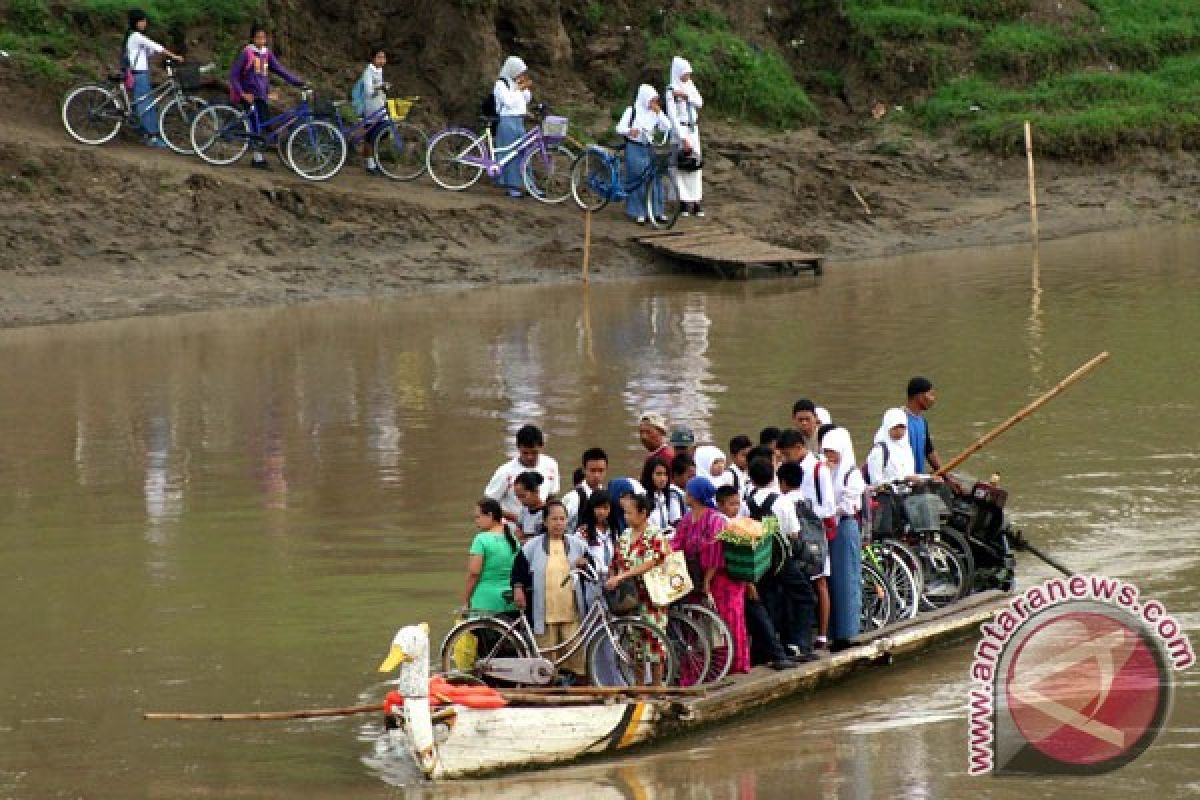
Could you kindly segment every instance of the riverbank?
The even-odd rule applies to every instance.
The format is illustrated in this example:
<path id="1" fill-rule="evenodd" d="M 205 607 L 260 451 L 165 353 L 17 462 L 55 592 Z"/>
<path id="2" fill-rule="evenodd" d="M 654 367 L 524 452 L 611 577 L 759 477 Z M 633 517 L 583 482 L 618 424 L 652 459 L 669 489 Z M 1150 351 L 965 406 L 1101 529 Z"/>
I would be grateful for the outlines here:
<path id="1" fill-rule="evenodd" d="M 330 184 L 308 184 L 278 166 L 267 174 L 239 166 L 219 170 L 196 160 L 142 147 L 122 138 L 101 148 L 73 144 L 49 113 L 28 123 L 0 120 L 0 326 L 12 327 L 214 309 L 314 302 L 337 297 L 405 294 L 434 288 L 577 280 L 582 253 L 582 215 L 571 205 L 549 207 L 527 199 L 512 201 L 488 185 L 457 194 L 440 190 L 425 178 L 407 185 L 366 177 L 355 163 Z M 835 270 L 857 259 L 936 249 L 988 246 L 1029 240 L 1029 217 L 1024 160 L 983 155 L 942 139 L 919 139 L 885 121 L 852 141 L 813 128 L 776 134 L 714 124 L 706 128 L 706 220 L 680 220 L 683 226 L 724 225 L 764 240 L 825 253 Z M 1038 165 L 1041 232 L 1046 239 L 1135 226 L 1194 222 L 1200 212 L 1200 170 L 1193 155 L 1146 150 L 1118 164 L 1085 166 L 1043 160 Z M 640 231 L 612 207 L 595 217 L 590 271 L 598 281 L 680 270 L 628 240 Z"/>

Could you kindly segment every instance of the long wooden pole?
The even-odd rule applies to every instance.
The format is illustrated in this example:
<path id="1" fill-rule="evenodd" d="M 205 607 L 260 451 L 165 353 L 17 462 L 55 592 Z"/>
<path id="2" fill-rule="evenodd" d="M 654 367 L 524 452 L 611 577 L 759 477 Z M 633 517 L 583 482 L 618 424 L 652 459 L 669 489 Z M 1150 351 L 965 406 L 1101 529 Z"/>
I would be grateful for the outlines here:
<path id="1" fill-rule="evenodd" d="M 940 476 L 955 468 L 999 436 L 1029 416 L 1050 400 L 1054 398 L 1097 366 L 1109 358 L 1109 353 L 1105 351 L 1096 356 L 1062 380 L 1053 388 L 1034 401 L 1023 408 L 1011 417 L 981 437 L 939 469 L 935 474 Z"/>
<path id="2" fill-rule="evenodd" d="M 219 721 L 272 720 L 282 720 L 347 716 L 361 714 L 382 712 L 384 708 L 382 702 L 377 704 L 335 708 L 264 712 L 200 713 L 149 712 L 143 714 L 144 720 Z"/>
<path id="3" fill-rule="evenodd" d="M 1027 164 L 1031 214 L 1032 237 L 1035 245 L 1039 239 L 1038 210 L 1035 183 L 1035 173 L 1031 125 L 1029 121 L 1024 121 L 1025 144 L 1027 159 Z"/>
<path id="4" fill-rule="evenodd" d="M 592 213 L 589 209 L 585 214 L 584 239 L 582 269 L 582 281 L 584 285 L 588 284 L 591 241 Z"/>

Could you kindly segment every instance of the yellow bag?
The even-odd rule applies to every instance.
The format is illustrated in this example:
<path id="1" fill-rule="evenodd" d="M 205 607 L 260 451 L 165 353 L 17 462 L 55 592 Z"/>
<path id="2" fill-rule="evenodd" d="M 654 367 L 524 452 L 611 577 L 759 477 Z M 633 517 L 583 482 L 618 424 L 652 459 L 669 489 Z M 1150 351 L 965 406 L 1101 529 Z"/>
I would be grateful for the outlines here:
<path id="1" fill-rule="evenodd" d="M 652 602 L 658 607 L 665 607 L 687 595 L 695 588 L 688 572 L 686 558 L 682 551 L 672 551 L 661 565 L 650 570 L 643 575 L 644 584 Z"/>
<path id="2" fill-rule="evenodd" d="M 473 634 L 466 634 L 458 637 L 454 645 L 452 656 L 455 667 L 458 671 L 469 672 L 473 670 L 477 658 L 478 644 L 477 637 Z M 455 620 L 456 625 L 466 621 L 462 616 Z"/>

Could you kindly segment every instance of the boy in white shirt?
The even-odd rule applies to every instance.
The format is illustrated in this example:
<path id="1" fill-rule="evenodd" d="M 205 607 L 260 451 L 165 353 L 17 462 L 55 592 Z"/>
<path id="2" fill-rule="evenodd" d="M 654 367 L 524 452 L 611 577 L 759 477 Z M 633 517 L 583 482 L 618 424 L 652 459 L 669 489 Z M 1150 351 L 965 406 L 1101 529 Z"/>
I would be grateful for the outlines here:
<path id="1" fill-rule="evenodd" d="M 484 490 L 484 495 L 498 501 L 507 520 L 515 522 L 522 507 L 514 492 L 513 486 L 517 476 L 524 472 L 533 471 L 543 475 L 544 481 L 540 487 L 540 494 L 543 501 L 553 494 L 558 494 L 560 487 L 560 475 L 557 463 L 554 459 L 544 454 L 544 436 L 537 426 L 527 424 L 518 430 L 516 437 L 518 455 L 498 467 Z"/>

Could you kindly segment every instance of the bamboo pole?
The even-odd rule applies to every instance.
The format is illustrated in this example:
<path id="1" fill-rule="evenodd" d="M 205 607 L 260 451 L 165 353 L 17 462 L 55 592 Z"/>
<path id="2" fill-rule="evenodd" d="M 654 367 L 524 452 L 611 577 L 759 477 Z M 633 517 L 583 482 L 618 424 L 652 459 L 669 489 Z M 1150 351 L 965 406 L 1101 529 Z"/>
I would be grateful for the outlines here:
<path id="1" fill-rule="evenodd" d="M 213 721 L 282 720 L 349 716 L 359 714 L 383 712 L 384 708 L 382 702 L 376 704 L 336 708 L 265 712 L 196 713 L 150 712 L 143 713 L 143 719 L 148 720 Z"/>
<path id="2" fill-rule="evenodd" d="M 1025 121 L 1024 126 L 1030 200 L 1032 236 L 1035 246 L 1039 238 L 1039 227 L 1038 220 L 1034 162 L 1031 125 L 1029 121 Z"/>
<path id="3" fill-rule="evenodd" d="M 497 691 L 506 698 L 510 692 L 529 695 L 600 696 L 642 695 L 705 695 L 710 687 L 641 686 L 623 687 L 523 687 L 511 690 L 503 689 Z"/>
<path id="4" fill-rule="evenodd" d="M 958 466 L 999 436 L 1026 418 L 1104 361 L 1110 357 L 1106 350 L 1096 356 L 1062 380 L 1053 388 L 1023 408 L 1011 417 L 981 437 L 939 469 L 934 476 L 941 476 Z"/>
<path id="5" fill-rule="evenodd" d="M 584 238 L 582 269 L 582 281 L 585 285 L 588 283 L 591 241 L 592 212 L 588 209 L 585 213 Z"/>

